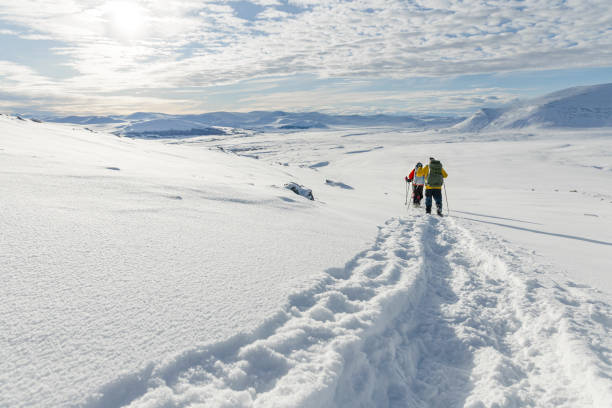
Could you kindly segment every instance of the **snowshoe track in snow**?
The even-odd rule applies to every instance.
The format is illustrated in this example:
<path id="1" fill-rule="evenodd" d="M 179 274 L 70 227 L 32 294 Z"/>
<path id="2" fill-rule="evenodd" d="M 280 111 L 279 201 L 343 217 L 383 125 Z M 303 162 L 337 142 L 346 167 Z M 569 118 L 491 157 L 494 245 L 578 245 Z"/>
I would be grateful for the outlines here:
<path id="1" fill-rule="evenodd" d="M 610 307 L 606 303 L 590 301 L 584 289 L 570 283 L 564 287 L 539 279 L 537 266 L 525 262 L 524 254 L 505 252 L 491 236 L 485 249 L 454 220 L 415 216 L 387 221 L 371 248 L 356 255 L 344 268 L 328 269 L 328 276 L 310 289 L 290 296 L 287 307 L 252 333 L 238 335 L 230 339 L 182 353 L 168 362 L 151 364 L 139 373 L 123 376 L 101 389 L 86 406 L 91 407 L 184 407 L 193 405 L 211 407 L 381 407 L 602 406 L 612 399 L 609 333 L 612 326 Z M 577 369 L 585 373 L 581 383 L 570 373 Z"/>

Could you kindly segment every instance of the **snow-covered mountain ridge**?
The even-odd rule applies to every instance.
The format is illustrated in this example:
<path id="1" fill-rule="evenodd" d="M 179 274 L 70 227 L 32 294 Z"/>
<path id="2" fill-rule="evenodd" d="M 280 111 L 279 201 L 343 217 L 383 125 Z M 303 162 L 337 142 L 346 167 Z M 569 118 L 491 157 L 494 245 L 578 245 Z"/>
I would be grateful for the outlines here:
<path id="1" fill-rule="evenodd" d="M 395 126 L 413 128 L 447 127 L 457 123 L 464 118 L 429 115 L 416 116 L 374 115 L 332 115 L 315 112 L 295 113 L 279 111 L 255 111 L 247 113 L 231 112 L 216 112 L 193 115 L 173 115 L 158 113 L 139 112 L 128 115 L 48 117 L 44 121 L 85 125 L 98 129 L 134 137 L 138 136 L 149 137 L 158 132 L 165 132 L 165 136 L 171 135 L 174 130 L 177 136 L 182 136 L 181 132 L 215 128 L 233 128 L 263 131 L 290 131 L 310 129 L 324 129 L 336 126 L 356 127 L 367 126 Z"/>
<path id="2" fill-rule="evenodd" d="M 612 83 L 590 86 L 573 87 L 530 100 L 519 102 L 506 107 L 496 108 L 483 108 L 462 122 L 453 126 L 454 131 L 471 132 L 487 130 L 512 129 L 530 127 L 553 128 L 591 128 L 612 126 Z"/>
<path id="3" fill-rule="evenodd" d="M 199 135 L 221 135 L 229 133 L 256 131 L 279 132 L 330 129 L 345 127 L 391 127 L 413 129 L 447 129 L 460 132 L 473 132 L 528 128 L 595 128 L 612 126 L 612 83 L 598 85 L 573 87 L 530 100 L 519 100 L 509 105 L 500 107 L 483 107 L 468 118 L 452 116 L 430 115 L 336 115 L 313 112 L 256 111 L 248 112 L 215 112 L 199 114 L 174 115 L 161 113 L 139 112 L 128 115 L 47 117 L 42 120 L 49 122 L 77 124 L 96 130 L 131 137 L 153 138 L 180 137 Z"/>

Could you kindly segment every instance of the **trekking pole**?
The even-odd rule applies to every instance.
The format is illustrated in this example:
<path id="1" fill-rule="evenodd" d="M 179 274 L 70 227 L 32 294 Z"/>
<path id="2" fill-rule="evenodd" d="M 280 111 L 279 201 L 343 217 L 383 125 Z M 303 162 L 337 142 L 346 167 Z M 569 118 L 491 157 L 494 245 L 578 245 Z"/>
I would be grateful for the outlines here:
<path id="1" fill-rule="evenodd" d="M 408 197 L 408 192 L 411 190 L 412 182 L 408 183 L 407 184 L 407 203 L 408 201 L 407 208 L 409 209 L 411 206 L 412 202 L 412 198 L 411 196 L 409 200 Z M 411 186 L 408 186 L 409 185 Z"/>
<path id="2" fill-rule="evenodd" d="M 409 184 L 411 183 L 406 182 L 406 202 L 404 204 L 408 210 L 409 207 L 410 209 L 410 204 L 408 200 L 408 193 L 410 190 Z"/>
<path id="3" fill-rule="evenodd" d="M 447 215 L 450 215 L 450 209 L 448 203 L 447 193 L 446 191 L 445 184 L 443 184 L 444 188 L 444 193 L 446 202 L 447 210 Z"/>

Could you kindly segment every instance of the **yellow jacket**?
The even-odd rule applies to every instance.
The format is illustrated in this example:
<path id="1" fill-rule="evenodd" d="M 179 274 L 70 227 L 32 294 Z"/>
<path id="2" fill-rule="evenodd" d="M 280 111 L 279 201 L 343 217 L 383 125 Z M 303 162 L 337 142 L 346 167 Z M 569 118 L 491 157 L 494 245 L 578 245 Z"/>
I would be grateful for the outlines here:
<path id="1" fill-rule="evenodd" d="M 425 165 L 423 168 L 423 171 L 425 179 L 426 180 L 429 173 L 429 165 Z M 425 187 L 425 189 L 440 189 L 443 187 L 433 187 L 426 184 Z M 442 174 L 443 178 L 447 178 L 448 175 L 444 169 L 442 167 Z"/>
<path id="2" fill-rule="evenodd" d="M 423 167 L 421 167 L 413 169 L 408 177 L 413 180 L 413 184 L 416 185 L 424 185 L 425 183 L 425 177 L 426 173 L 424 171 Z"/>

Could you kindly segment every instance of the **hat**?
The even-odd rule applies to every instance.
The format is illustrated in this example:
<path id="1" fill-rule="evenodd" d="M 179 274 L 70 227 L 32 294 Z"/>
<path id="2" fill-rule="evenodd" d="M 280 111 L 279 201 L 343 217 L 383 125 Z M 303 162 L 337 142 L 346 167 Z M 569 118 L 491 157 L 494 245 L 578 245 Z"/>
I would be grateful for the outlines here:
<path id="1" fill-rule="evenodd" d="M 422 167 L 423 166 L 421 162 L 418 162 L 415 167 Z"/>

